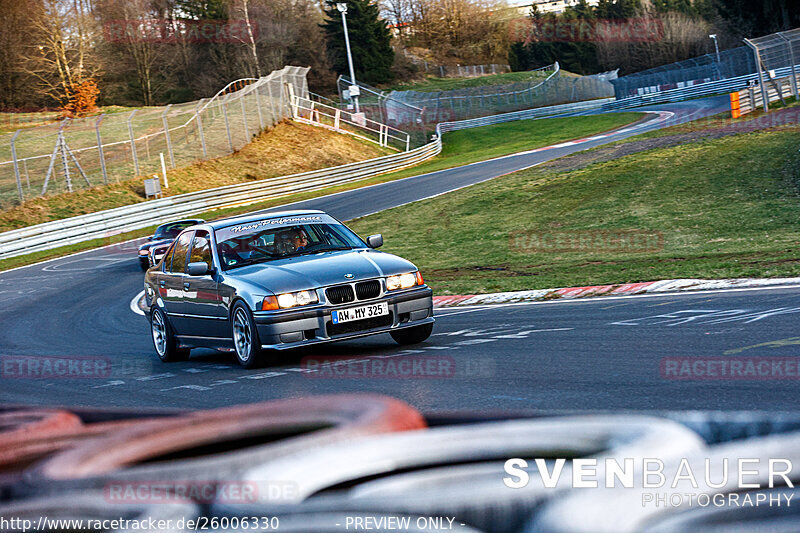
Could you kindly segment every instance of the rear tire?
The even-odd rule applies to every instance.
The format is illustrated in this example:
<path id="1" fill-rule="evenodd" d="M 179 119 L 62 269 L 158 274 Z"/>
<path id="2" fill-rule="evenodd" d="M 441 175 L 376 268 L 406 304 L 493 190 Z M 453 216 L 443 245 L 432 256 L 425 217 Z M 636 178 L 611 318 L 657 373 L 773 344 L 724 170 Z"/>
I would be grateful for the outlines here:
<path id="1" fill-rule="evenodd" d="M 179 348 L 173 331 L 163 311 L 159 307 L 154 307 L 151 313 L 150 321 L 151 323 L 151 335 L 157 355 L 162 362 L 169 362 L 184 361 L 188 359 L 190 355 L 190 349 L 183 348 Z"/>
<path id="2" fill-rule="evenodd" d="M 391 336 L 398 344 L 403 345 L 417 344 L 422 342 L 429 338 L 433 329 L 433 323 L 416 326 L 397 330 L 390 332 Z"/>
<path id="3" fill-rule="evenodd" d="M 264 365 L 265 361 L 265 356 L 261 348 L 258 332 L 251 312 L 247 306 L 241 302 L 237 302 L 234 306 L 231 313 L 232 337 L 235 351 L 239 364 L 246 369 L 258 368 Z"/>

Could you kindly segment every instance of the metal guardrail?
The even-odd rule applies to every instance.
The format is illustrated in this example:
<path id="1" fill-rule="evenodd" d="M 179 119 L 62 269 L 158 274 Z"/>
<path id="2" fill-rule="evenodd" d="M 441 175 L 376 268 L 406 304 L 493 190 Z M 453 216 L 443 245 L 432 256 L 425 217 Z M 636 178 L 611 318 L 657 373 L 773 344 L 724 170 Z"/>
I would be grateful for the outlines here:
<path id="1" fill-rule="evenodd" d="M 684 101 L 689 99 L 720 94 L 727 94 L 744 89 L 754 83 L 758 83 L 759 77 L 757 73 L 715 81 L 689 87 L 674 89 L 617 100 L 603 106 L 603 110 L 622 109 L 660 103 Z M 791 67 L 774 70 L 776 78 L 791 76 Z"/>
<path id="2" fill-rule="evenodd" d="M 438 123 L 436 130 L 438 135 L 448 132 L 471 128 L 497 124 L 519 120 L 533 119 L 544 117 L 549 117 L 586 111 L 600 108 L 608 103 L 613 102 L 612 98 L 594 100 L 544 107 L 525 110 L 496 115 L 464 120 L 460 121 Z"/>
<path id="3" fill-rule="evenodd" d="M 409 134 L 403 131 L 367 118 L 364 113 L 354 113 L 326 104 L 291 94 L 291 108 L 293 120 L 312 125 L 351 135 L 366 141 L 375 143 L 382 147 L 389 147 L 407 151 L 410 149 L 411 138 Z"/>
<path id="4" fill-rule="evenodd" d="M 781 101 L 783 102 L 794 95 L 794 90 L 795 84 L 800 84 L 800 76 L 796 77 L 793 82 L 791 77 L 771 80 L 763 91 L 755 87 L 751 87 L 730 93 L 732 118 L 737 118 L 754 111 L 760 107 L 764 106 L 764 94 L 767 94 L 767 107 L 774 102 Z"/>
<path id="5" fill-rule="evenodd" d="M 106 238 L 126 232 L 148 227 L 182 217 L 214 209 L 250 204 L 299 192 L 316 190 L 333 185 L 354 181 L 378 174 L 399 170 L 426 160 L 441 152 L 441 140 L 437 138 L 418 149 L 360 162 L 248 183 L 237 184 L 184 194 L 79 216 L 0 233 L 0 258 L 8 258 L 100 238 Z"/>

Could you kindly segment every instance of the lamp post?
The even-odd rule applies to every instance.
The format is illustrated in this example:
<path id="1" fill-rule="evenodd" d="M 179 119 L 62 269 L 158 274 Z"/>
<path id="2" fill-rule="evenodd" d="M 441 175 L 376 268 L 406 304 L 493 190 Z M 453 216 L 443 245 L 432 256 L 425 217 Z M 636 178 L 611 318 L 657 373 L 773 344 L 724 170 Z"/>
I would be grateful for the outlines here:
<path id="1" fill-rule="evenodd" d="M 709 38 L 713 39 L 715 46 L 716 53 L 717 63 L 720 63 L 720 54 L 717 37 L 717 34 L 712 34 L 708 36 L 710 37 Z"/>
<path id="2" fill-rule="evenodd" d="M 343 2 L 337 4 L 337 9 L 341 12 L 342 17 L 346 49 L 349 68 L 351 80 L 351 84 L 349 90 L 350 95 L 354 102 L 356 114 L 360 112 L 359 107 L 358 98 L 360 91 L 356 81 L 354 70 L 346 20 L 347 4 Z"/>

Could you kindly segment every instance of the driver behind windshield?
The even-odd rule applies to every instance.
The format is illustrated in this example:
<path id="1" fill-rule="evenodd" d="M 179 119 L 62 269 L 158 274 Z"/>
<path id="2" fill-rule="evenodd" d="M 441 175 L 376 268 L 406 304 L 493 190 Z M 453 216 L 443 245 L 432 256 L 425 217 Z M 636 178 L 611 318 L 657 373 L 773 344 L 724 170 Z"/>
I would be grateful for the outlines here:
<path id="1" fill-rule="evenodd" d="M 285 254 L 293 253 L 305 250 L 305 249 L 308 244 L 308 236 L 304 229 L 300 228 L 294 228 L 280 234 L 279 238 L 278 249 L 280 253 Z"/>

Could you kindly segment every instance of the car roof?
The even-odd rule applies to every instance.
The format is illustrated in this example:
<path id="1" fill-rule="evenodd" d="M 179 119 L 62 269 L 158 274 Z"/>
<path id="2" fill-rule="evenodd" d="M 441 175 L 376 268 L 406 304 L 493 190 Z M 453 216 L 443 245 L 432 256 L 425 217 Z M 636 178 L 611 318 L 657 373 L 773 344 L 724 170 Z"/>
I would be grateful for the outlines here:
<path id="1" fill-rule="evenodd" d="M 193 225 L 206 223 L 203 219 L 184 219 L 182 220 L 178 220 L 172 221 L 159 225 L 157 229 L 167 226 L 171 226 L 177 224 L 193 223 Z"/>
<path id="2" fill-rule="evenodd" d="M 291 210 L 289 211 L 284 211 L 272 212 L 246 216 L 229 218 L 208 223 L 206 224 L 215 230 L 235 224 L 242 224 L 259 221 L 267 219 L 289 217 L 313 214 L 326 214 L 325 212 L 318 210 Z"/>

